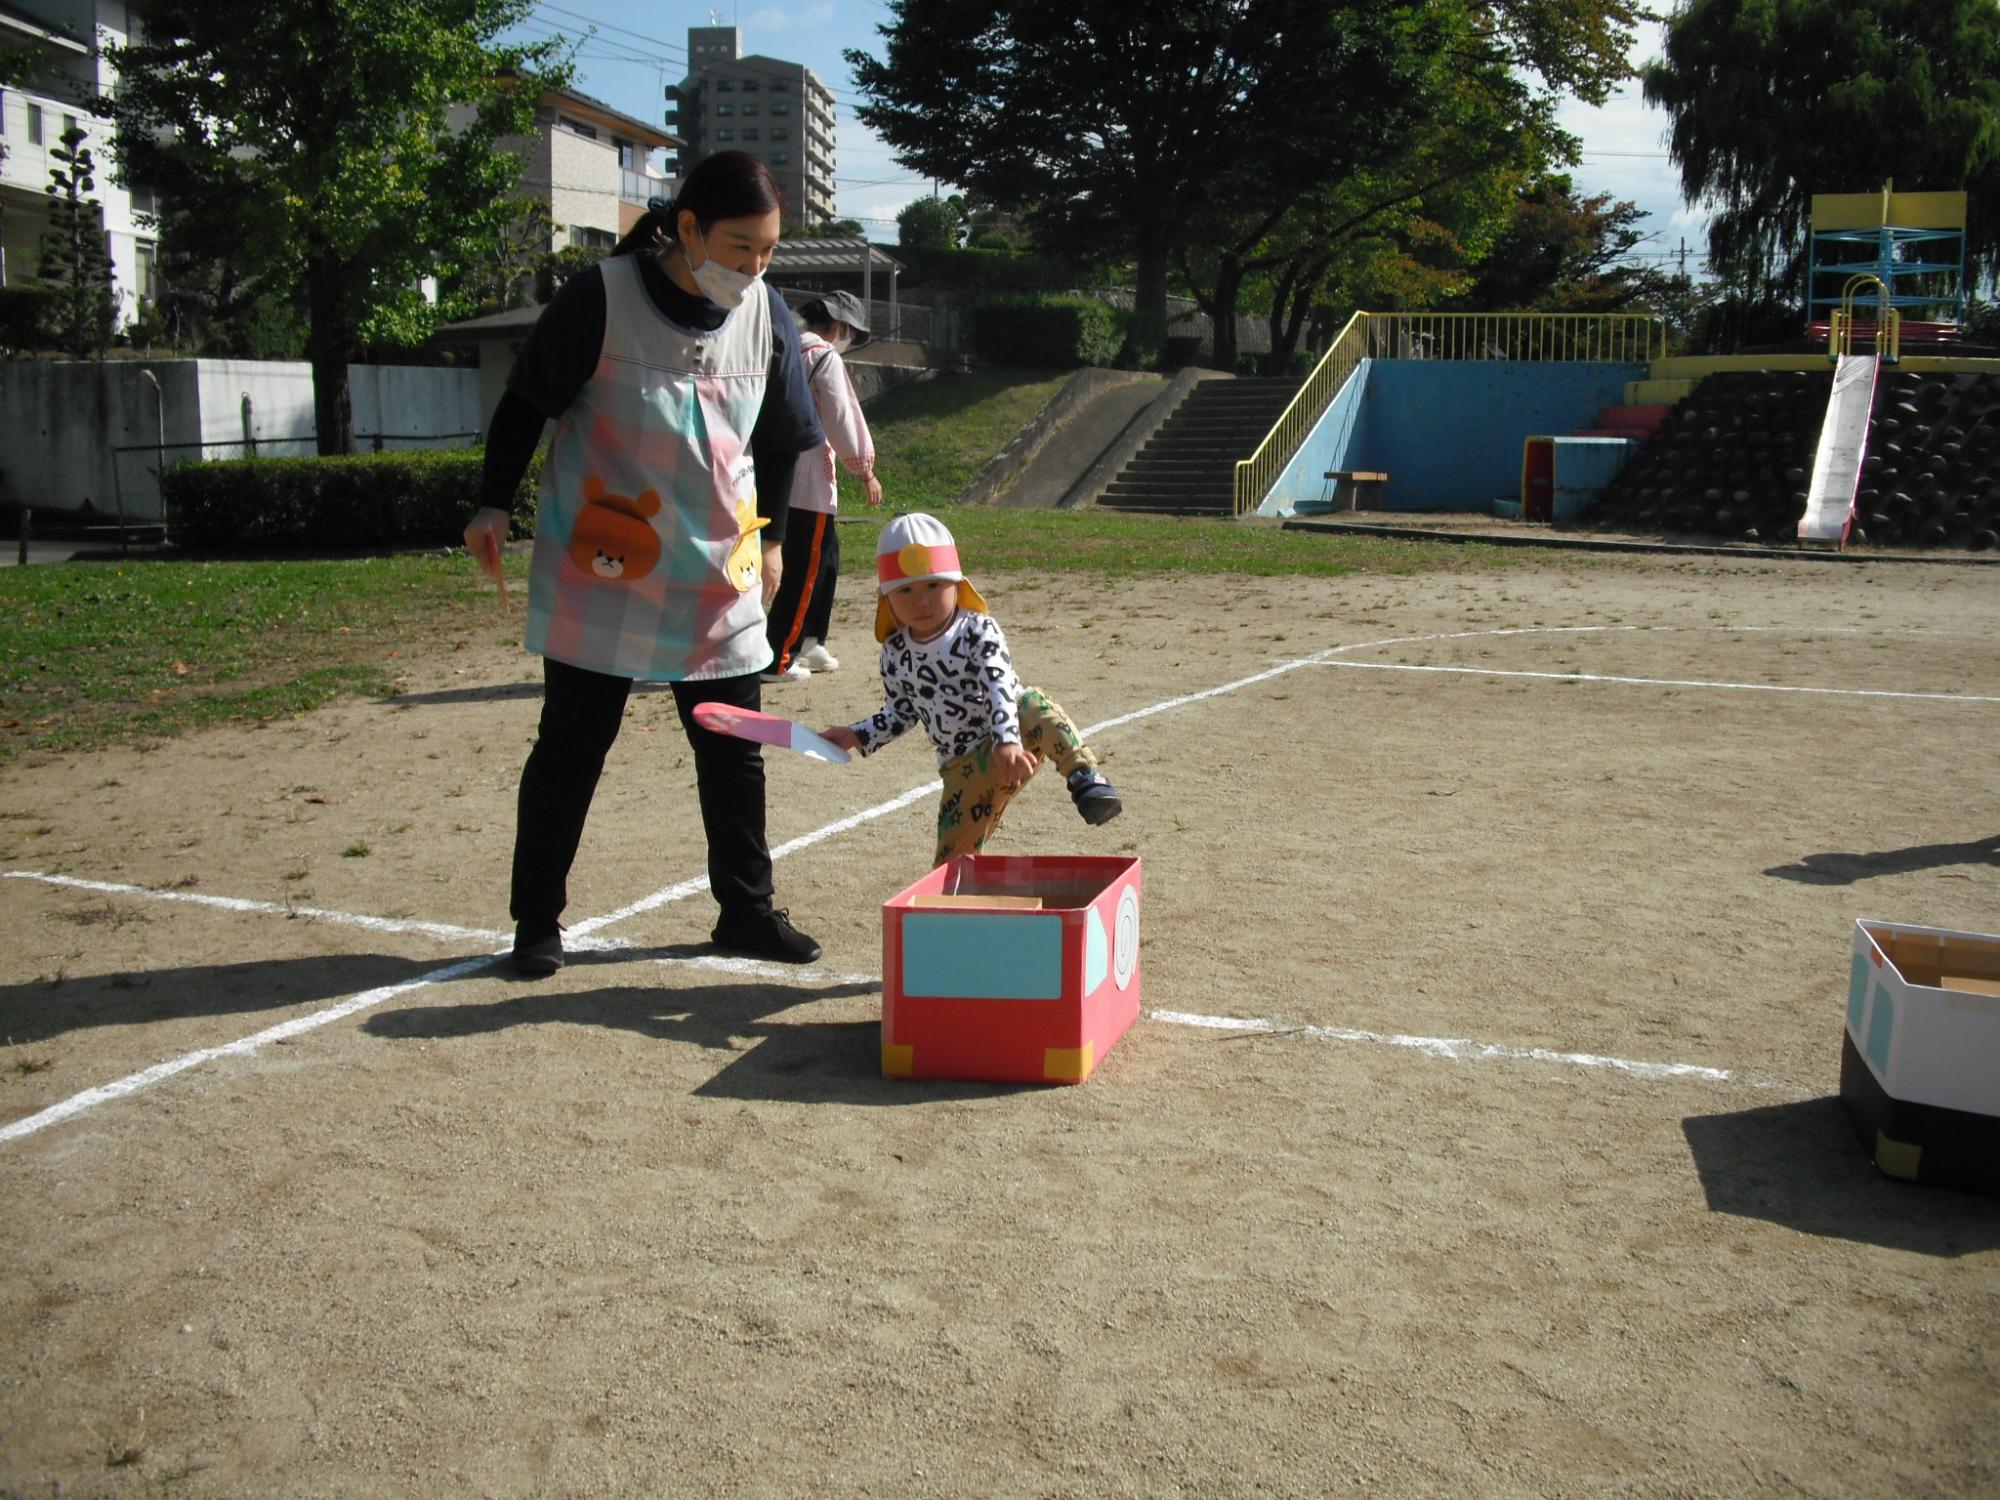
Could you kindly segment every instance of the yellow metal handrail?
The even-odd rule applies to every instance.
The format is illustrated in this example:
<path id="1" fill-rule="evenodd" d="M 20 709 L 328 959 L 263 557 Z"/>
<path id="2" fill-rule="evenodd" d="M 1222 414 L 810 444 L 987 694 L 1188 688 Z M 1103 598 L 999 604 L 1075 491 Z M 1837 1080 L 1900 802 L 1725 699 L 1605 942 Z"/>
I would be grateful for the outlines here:
<path id="1" fill-rule="evenodd" d="M 1874 338 L 1877 356 L 1892 364 L 1899 362 L 1901 313 L 1891 303 L 1889 288 L 1880 278 L 1870 273 L 1860 273 L 1849 278 L 1843 287 L 1840 306 L 1834 310 L 1829 325 L 1829 356 L 1835 358 L 1851 354 L 1857 320 L 1854 305 L 1856 298 L 1869 283 L 1876 288 L 1878 307 Z"/>
<path id="2" fill-rule="evenodd" d="M 1290 458 L 1367 354 L 1367 331 L 1372 314 L 1357 311 L 1342 330 L 1250 458 L 1235 465 L 1233 507 L 1235 516 L 1243 516 L 1259 504 Z"/>
<path id="3" fill-rule="evenodd" d="M 1234 513 L 1241 517 L 1256 508 L 1363 358 L 1502 361 L 1648 363 L 1667 356 L 1665 319 L 1653 314 L 1469 313 L 1355 313 L 1251 457 L 1237 463 L 1234 476 Z"/>

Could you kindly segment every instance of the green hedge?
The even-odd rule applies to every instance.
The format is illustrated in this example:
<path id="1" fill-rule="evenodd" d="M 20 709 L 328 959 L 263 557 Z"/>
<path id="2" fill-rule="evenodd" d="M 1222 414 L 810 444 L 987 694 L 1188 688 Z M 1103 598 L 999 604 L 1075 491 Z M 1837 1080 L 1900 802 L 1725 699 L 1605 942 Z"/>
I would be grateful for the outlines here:
<path id="1" fill-rule="evenodd" d="M 161 478 L 168 533 L 176 545 L 209 549 L 302 550 L 460 544 L 465 524 L 476 506 L 484 454 L 476 448 L 398 452 L 327 458 L 262 458 L 171 465 Z M 533 534 L 539 457 L 521 482 L 514 508 L 514 536 Z"/>
<path id="2" fill-rule="evenodd" d="M 15 284 L 0 288 L 0 350 L 40 351 L 54 348 L 56 344 L 55 324 L 56 308 L 54 290 L 38 284 Z"/>
<path id="3" fill-rule="evenodd" d="M 1112 364 L 1122 342 L 1122 316 L 1107 303 L 1091 297 L 1061 294 L 1024 294 L 982 298 L 973 308 L 971 339 L 973 350 L 989 363 L 1003 366 L 1058 369 Z"/>

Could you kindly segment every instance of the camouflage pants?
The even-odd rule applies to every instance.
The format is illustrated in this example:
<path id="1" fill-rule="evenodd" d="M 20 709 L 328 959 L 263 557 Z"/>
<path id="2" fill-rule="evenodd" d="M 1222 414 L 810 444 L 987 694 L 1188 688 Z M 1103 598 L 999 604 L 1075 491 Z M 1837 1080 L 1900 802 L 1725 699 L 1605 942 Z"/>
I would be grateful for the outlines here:
<path id="1" fill-rule="evenodd" d="M 1002 787 L 994 757 L 994 743 L 989 740 L 975 751 L 949 761 L 940 772 L 943 784 L 934 867 L 959 854 L 980 852 L 1019 787 Z M 1036 758 L 1037 768 L 1051 761 L 1065 777 L 1078 768 L 1095 766 L 1098 760 L 1082 741 L 1068 713 L 1037 689 L 1026 689 L 1018 701 L 1023 746 Z"/>

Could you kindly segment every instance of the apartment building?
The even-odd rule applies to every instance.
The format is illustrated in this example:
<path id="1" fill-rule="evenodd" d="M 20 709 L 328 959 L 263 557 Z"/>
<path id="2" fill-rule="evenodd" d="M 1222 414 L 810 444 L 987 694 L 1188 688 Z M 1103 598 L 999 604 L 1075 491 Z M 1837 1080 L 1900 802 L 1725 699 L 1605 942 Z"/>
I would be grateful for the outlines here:
<path id="1" fill-rule="evenodd" d="M 39 270 L 41 241 L 49 226 L 47 190 L 56 150 L 68 128 L 80 128 L 94 164 L 92 196 L 99 200 L 112 265 L 119 327 L 131 321 L 141 301 L 155 296 L 156 240 L 154 228 L 139 221 L 156 207 L 150 190 L 117 181 L 114 125 L 91 115 L 90 101 L 115 87 L 116 77 L 102 51 L 106 43 L 125 43 L 140 23 L 141 0 L 0 0 L 0 49 L 28 58 L 31 70 L 25 84 L 0 91 L 0 286 L 33 280 Z"/>
<path id="2" fill-rule="evenodd" d="M 684 143 L 671 169 L 680 178 L 701 158 L 717 150 L 738 149 L 763 159 L 783 194 L 783 217 L 788 226 L 816 225 L 835 218 L 835 117 L 832 91 L 805 65 L 757 54 L 742 55 L 740 31 L 736 27 L 712 26 L 688 28 L 689 75 L 668 89 L 667 123 Z"/>

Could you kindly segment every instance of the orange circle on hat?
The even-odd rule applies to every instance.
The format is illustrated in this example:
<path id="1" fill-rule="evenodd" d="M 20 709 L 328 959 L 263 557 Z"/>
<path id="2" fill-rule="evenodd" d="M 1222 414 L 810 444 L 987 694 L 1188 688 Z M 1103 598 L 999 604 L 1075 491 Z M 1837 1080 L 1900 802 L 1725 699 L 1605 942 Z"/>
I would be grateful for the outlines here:
<path id="1" fill-rule="evenodd" d="M 911 543 L 900 549 L 897 558 L 898 567 L 905 577 L 914 577 L 931 571 L 931 549 L 926 545 L 919 543 Z"/>

